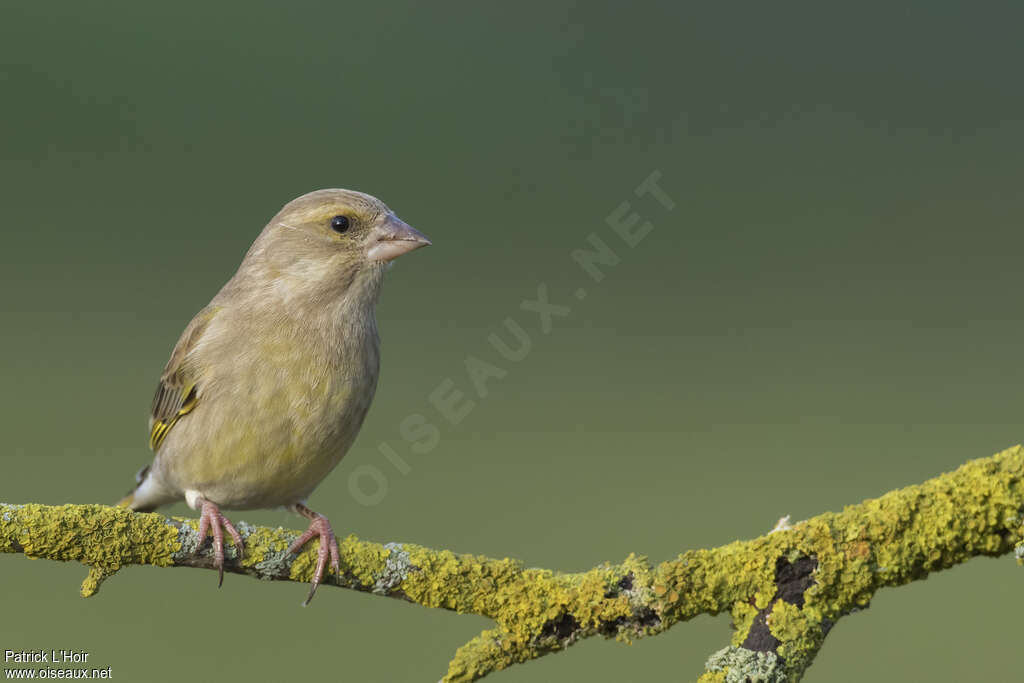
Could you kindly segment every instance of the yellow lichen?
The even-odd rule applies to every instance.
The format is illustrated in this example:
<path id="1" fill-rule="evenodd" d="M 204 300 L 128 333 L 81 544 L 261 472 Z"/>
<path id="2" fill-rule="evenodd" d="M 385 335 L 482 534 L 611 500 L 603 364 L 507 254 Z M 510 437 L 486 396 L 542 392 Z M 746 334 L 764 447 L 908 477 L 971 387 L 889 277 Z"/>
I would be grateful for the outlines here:
<path id="1" fill-rule="evenodd" d="M 692 550 L 652 567 L 642 555 L 574 574 L 524 568 L 519 562 L 434 550 L 410 544 L 377 545 L 349 536 L 341 542 L 343 586 L 404 598 L 418 604 L 487 616 L 497 624 L 457 651 L 445 681 L 470 681 L 514 663 L 565 647 L 579 638 L 602 634 L 625 640 L 660 631 L 699 614 L 731 610 L 736 631 L 728 657 L 745 659 L 792 679 L 798 678 L 819 648 L 829 625 L 855 608 L 866 605 L 878 589 L 908 582 L 980 554 L 1008 554 L 1020 540 L 1024 507 L 1024 449 L 1018 446 L 918 485 L 808 520 L 768 535 L 707 550 Z M 91 568 L 82 593 L 93 594 L 105 577 L 127 564 L 186 564 L 197 543 L 194 520 L 173 522 L 161 516 L 93 505 L 49 507 L 0 505 L 0 552 L 23 552 L 30 557 L 80 561 Z M 316 542 L 294 558 L 285 551 L 297 532 L 241 524 L 247 548 L 241 569 L 259 577 L 308 581 L 315 562 Z M 774 654 L 739 648 L 756 623 L 759 610 L 767 610 L 767 628 L 780 643 Z M 812 561 L 813 575 L 801 574 L 797 596 L 784 594 L 775 573 L 804 559 Z M 726 680 L 722 671 L 713 671 L 703 680 Z"/>
<path id="2" fill-rule="evenodd" d="M 756 607 L 746 602 L 739 601 L 732 607 L 733 632 L 732 645 L 739 646 L 743 643 L 758 612 Z"/>

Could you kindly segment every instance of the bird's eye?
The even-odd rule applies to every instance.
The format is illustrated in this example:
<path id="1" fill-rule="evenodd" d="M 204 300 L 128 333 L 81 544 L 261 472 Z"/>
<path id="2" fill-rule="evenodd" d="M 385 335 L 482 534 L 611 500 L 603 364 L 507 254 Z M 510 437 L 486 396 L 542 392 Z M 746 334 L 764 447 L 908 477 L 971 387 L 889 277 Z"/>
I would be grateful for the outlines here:
<path id="1" fill-rule="evenodd" d="M 344 233 L 350 228 L 350 218 L 344 215 L 339 215 L 332 218 L 330 224 L 333 230 L 339 233 Z"/>

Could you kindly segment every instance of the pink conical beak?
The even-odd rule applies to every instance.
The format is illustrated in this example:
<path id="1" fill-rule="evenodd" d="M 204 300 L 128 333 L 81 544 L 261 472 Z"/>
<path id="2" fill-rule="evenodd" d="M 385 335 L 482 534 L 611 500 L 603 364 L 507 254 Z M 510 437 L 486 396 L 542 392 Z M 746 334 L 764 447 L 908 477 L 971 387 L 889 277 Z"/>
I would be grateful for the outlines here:
<path id="1" fill-rule="evenodd" d="M 369 260 L 387 262 L 418 248 L 431 245 L 431 241 L 424 235 L 399 219 L 392 214 L 382 223 L 371 230 L 366 254 Z"/>

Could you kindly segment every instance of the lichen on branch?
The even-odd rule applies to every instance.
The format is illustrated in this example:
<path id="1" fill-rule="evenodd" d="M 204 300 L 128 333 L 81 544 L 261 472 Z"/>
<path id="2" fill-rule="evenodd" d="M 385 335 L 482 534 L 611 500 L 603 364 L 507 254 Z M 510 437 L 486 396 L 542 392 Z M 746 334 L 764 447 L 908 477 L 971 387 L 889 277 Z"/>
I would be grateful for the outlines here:
<path id="1" fill-rule="evenodd" d="M 349 536 L 341 542 L 341 575 L 333 577 L 335 585 L 433 607 L 488 617 L 496 623 L 457 651 L 443 681 L 475 681 L 494 671 L 568 647 L 583 638 L 601 636 L 626 641 L 658 633 L 693 616 L 731 611 L 734 628 L 733 643 L 709 658 L 702 681 L 792 681 L 801 678 L 837 619 L 867 605 L 878 589 L 910 582 L 978 555 L 1004 555 L 1021 547 L 1024 500 L 1024 449 L 1017 446 L 922 483 L 775 530 L 759 538 L 702 550 L 691 550 L 658 565 L 636 555 L 580 573 L 567 573 L 524 567 L 518 561 L 459 554 L 406 543 L 376 544 Z M 81 595 L 95 595 L 103 581 L 126 565 L 214 567 L 209 541 L 200 544 L 195 521 L 96 505 L 0 505 L 0 550 L 38 558 L 80 562 L 90 567 Z M 226 570 L 267 580 L 309 581 L 315 562 L 315 546 L 295 556 L 286 550 L 300 532 L 241 524 L 237 525 L 247 547 L 241 562 L 229 542 Z"/>

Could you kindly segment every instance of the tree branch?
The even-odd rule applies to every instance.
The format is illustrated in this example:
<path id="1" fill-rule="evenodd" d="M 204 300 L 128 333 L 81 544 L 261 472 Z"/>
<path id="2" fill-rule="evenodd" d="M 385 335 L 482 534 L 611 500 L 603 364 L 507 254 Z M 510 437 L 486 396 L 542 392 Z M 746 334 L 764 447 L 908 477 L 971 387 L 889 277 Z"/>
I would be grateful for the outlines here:
<path id="1" fill-rule="evenodd" d="M 645 557 L 631 555 L 619 564 L 606 564 L 578 574 L 524 568 L 518 561 L 456 554 L 405 543 L 375 544 L 350 536 L 341 543 L 342 572 L 336 585 L 424 605 L 489 617 L 497 624 L 457 650 L 443 681 L 475 681 L 496 670 L 565 648 L 583 638 L 599 635 L 625 641 L 661 632 L 694 616 L 731 610 L 735 630 L 732 644 L 710 657 L 701 681 L 797 681 L 809 666 L 833 624 L 844 615 L 865 607 L 879 588 L 907 583 L 980 555 L 1004 555 L 1021 542 L 1024 505 L 1024 450 L 1019 445 L 988 458 L 970 462 L 952 473 L 789 526 L 782 523 L 766 536 L 713 549 L 690 551 L 653 567 Z M 82 588 L 83 597 L 95 594 L 103 581 L 123 566 L 138 564 L 214 568 L 209 542 L 200 549 L 195 521 L 95 505 L 0 505 L 0 551 L 24 553 L 28 557 L 81 562 L 91 568 Z M 286 551 L 299 532 L 241 524 L 237 526 L 247 546 L 241 564 L 229 543 L 226 571 L 268 580 L 309 581 L 315 561 L 314 548 L 295 556 Z"/>

